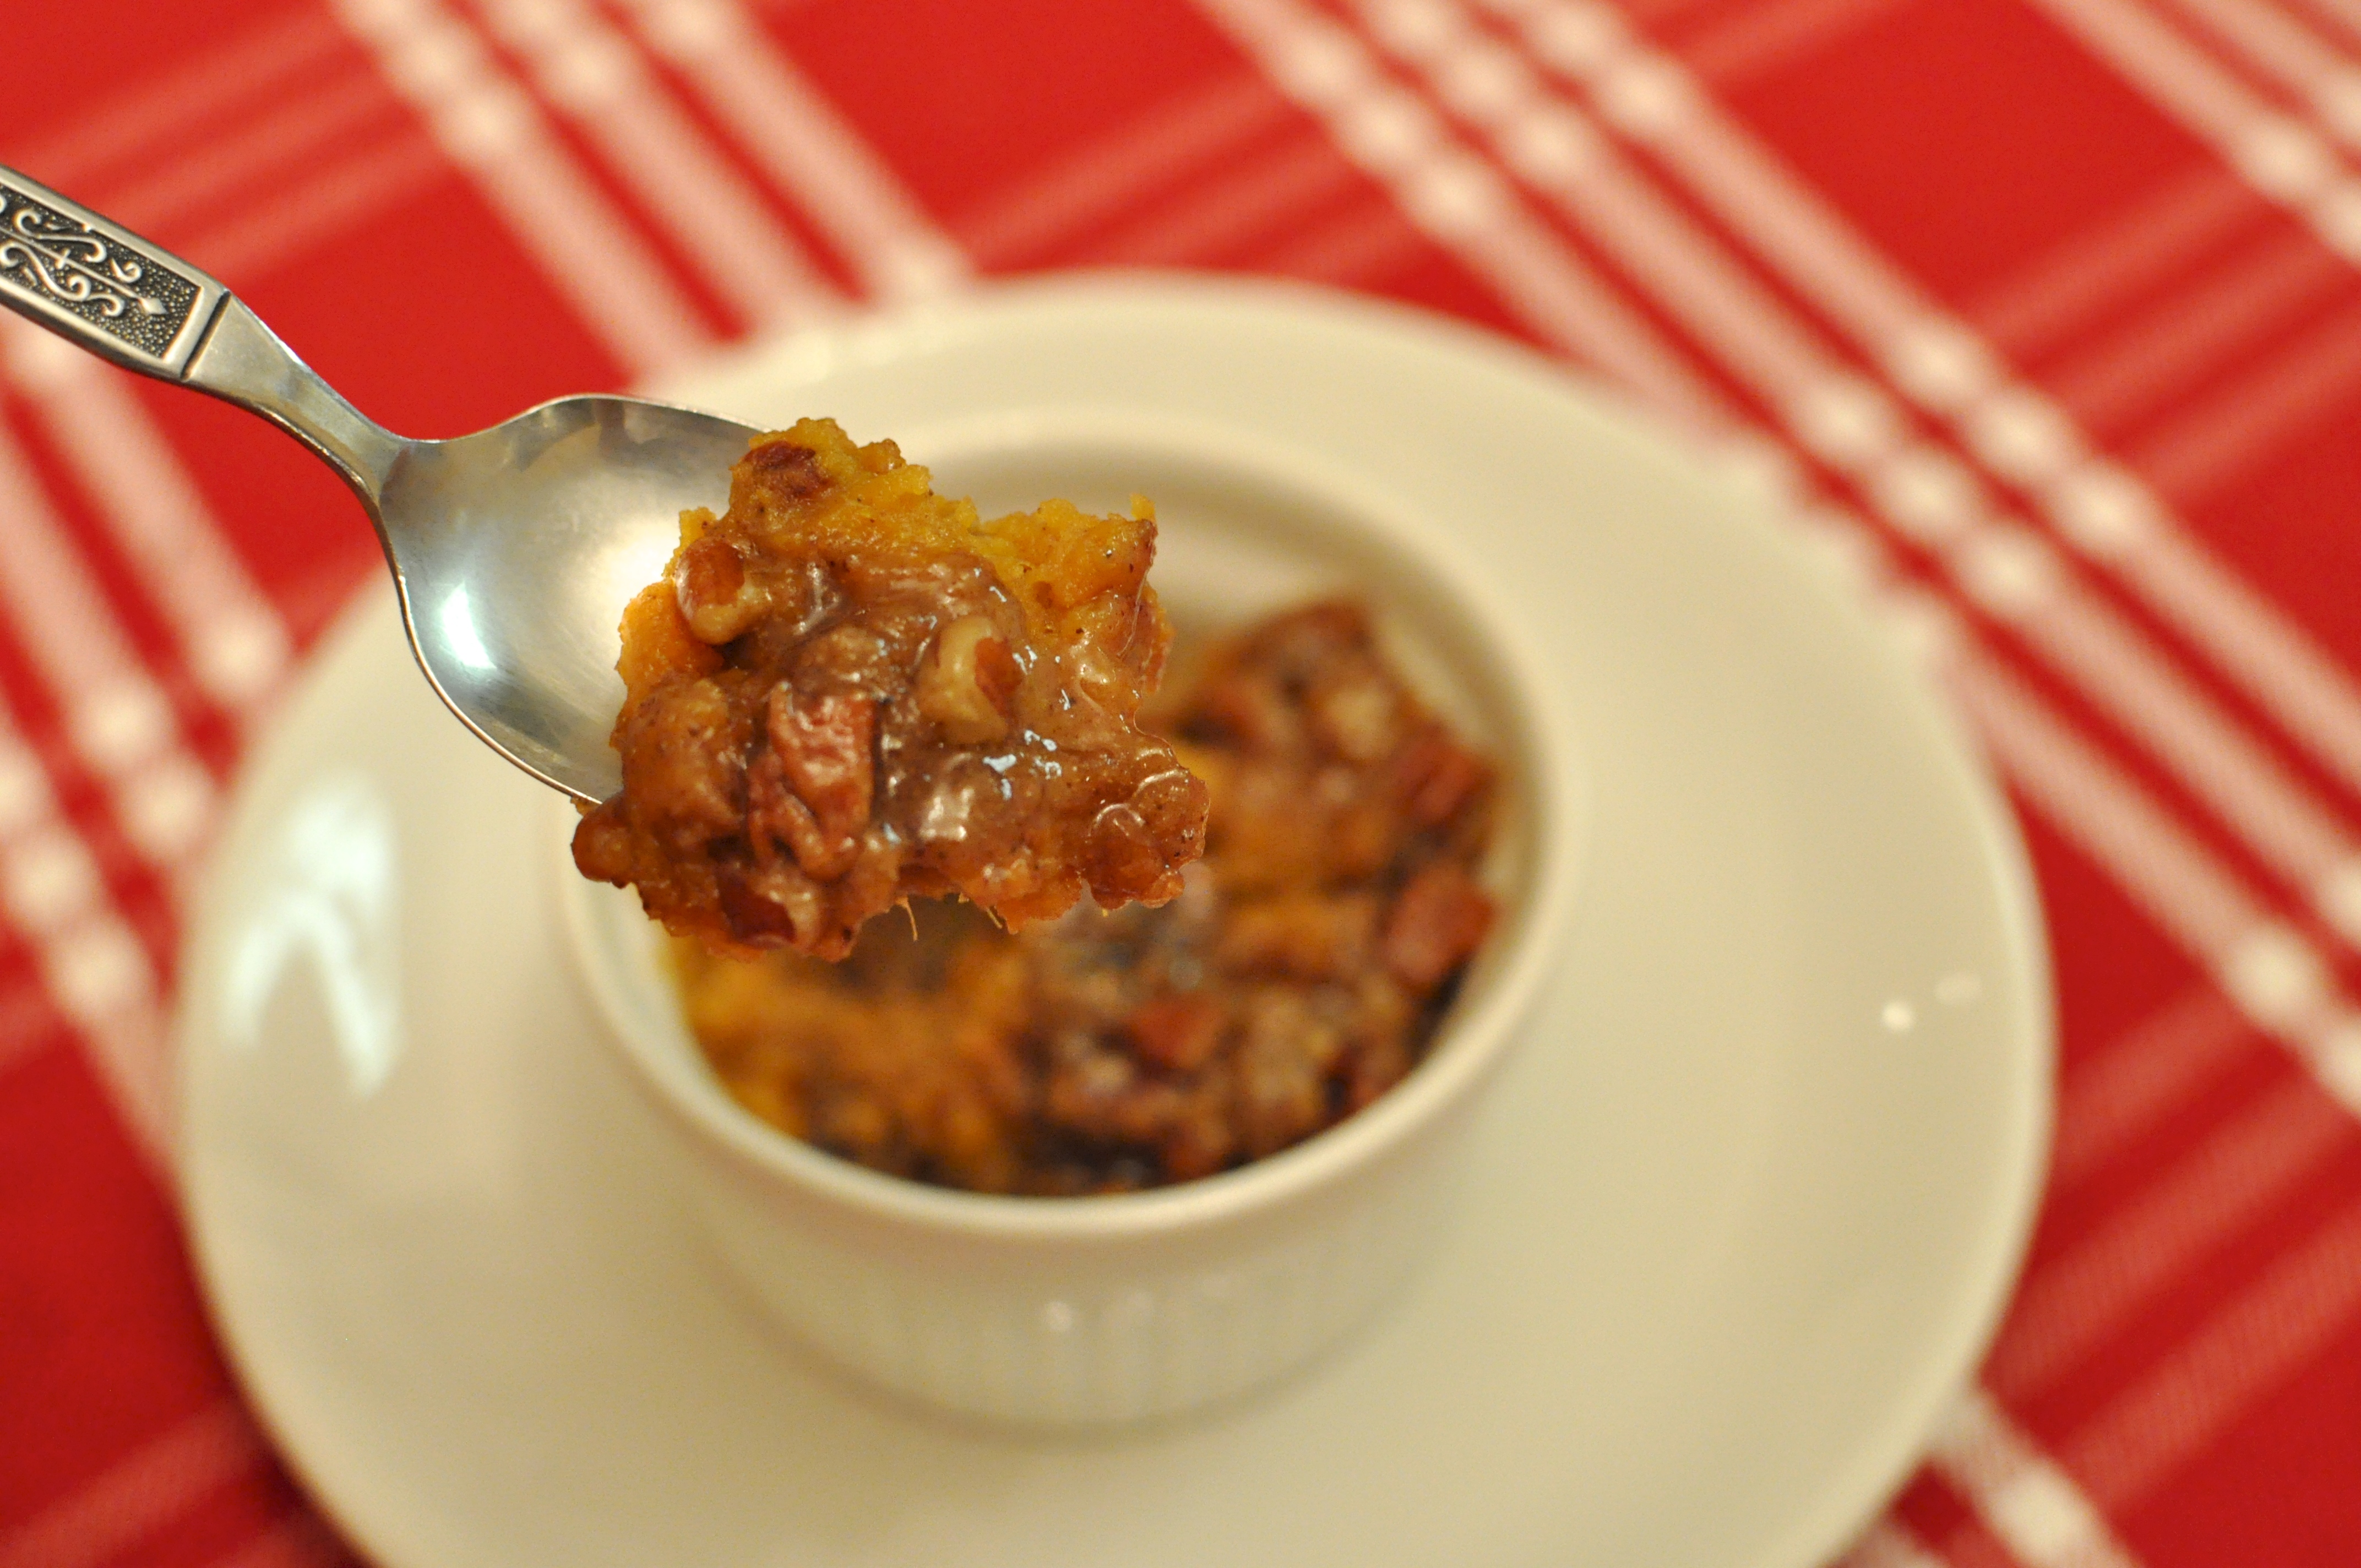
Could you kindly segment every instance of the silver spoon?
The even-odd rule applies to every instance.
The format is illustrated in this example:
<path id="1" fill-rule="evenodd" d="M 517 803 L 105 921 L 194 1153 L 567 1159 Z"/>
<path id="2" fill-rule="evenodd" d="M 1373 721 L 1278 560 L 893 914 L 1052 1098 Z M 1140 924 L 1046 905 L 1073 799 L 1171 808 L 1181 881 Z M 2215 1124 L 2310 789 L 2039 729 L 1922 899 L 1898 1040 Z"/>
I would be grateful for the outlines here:
<path id="1" fill-rule="evenodd" d="M 358 413 L 214 278 L 8 168 L 0 167 L 0 302 L 94 354 L 137 372 L 210 393 L 273 421 L 324 459 L 357 493 L 373 521 L 392 572 L 409 639 L 426 676 L 451 710 L 486 742 L 533 775 L 583 800 L 602 800 L 620 787 L 618 761 L 607 740 L 621 699 L 617 623 L 626 599 L 658 575 L 676 542 L 680 510 L 726 502 L 730 469 L 757 431 L 714 416 L 624 396 L 577 396 L 556 400 L 480 433 L 445 441 L 395 436 Z"/>

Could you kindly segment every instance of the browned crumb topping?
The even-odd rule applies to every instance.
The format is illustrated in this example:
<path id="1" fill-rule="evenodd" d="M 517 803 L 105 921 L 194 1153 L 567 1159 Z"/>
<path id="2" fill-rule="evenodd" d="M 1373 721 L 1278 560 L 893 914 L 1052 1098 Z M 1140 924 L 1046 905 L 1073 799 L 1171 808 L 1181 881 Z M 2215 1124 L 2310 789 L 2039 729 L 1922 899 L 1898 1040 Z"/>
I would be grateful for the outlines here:
<path id="1" fill-rule="evenodd" d="M 1156 526 L 1144 500 L 1130 517 L 1092 517 L 1063 502 L 984 522 L 970 502 L 936 496 L 927 469 L 905 463 L 891 441 L 856 447 L 832 422 L 808 420 L 756 440 L 733 469 L 728 510 L 684 513 L 681 543 L 664 578 L 634 598 L 622 620 L 625 702 L 614 731 L 624 787 L 585 817 L 573 840 L 577 866 L 590 879 L 636 885 L 647 909 L 675 932 L 732 951 L 784 947 L 829 959 L 849 952 L 864 921 L 911 896 L 958 893 L 1015 928 L 1060 915 L 1087 889 L 1101 905 L 1169 901 L 1202 847 L 1207 792 L 1136 718 L 1161 673 L 1170 630 L 1147 578 Z"/>
<path id="2" fill-rule="evenodd" d="M 1213 791 L 1208 850 L 1179 898 L 1161 908 L 1081 909 L 1016 938 L 951 904 L 917 904 L 915 928 L 880 922 L 840 966 L 776 955 L 748 964 L 676 943 L 677 971 L 691 1025 L 726 1086 L 758 1116 L 847 1158 L 898 1175 L 985 1191 L 1071 1194 L 1120 1190 L 1202 1177 L 1280 1150 L 1353 1113 L 1401 1079 L 1421 1057 L 1463 969 L 1490 930 L 1496 910 L 1474 876 L 1493 818 L 1494 770 L 1420 704 L 1380 654 L 1359 606 L 1328 602 L 1277 617 L 1215 648 L 1169 714 L 1185 759 Z"/>

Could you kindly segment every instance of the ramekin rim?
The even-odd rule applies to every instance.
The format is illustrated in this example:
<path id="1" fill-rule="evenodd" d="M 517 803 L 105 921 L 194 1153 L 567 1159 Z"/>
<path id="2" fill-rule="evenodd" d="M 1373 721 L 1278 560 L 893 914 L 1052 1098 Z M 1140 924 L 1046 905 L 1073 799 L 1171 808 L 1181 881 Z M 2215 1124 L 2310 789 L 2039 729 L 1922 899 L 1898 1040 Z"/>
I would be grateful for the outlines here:
<path id="1" fill-rule="evenodd" d="M 1134 1237 L 1205 1228 L 1287 1205 L 1380 1160 L 1477 1089 L 1501 1058 L 1562 948 L 1575 895 L 1587 794 L 1566 722 L 1547 696 L 1546 665 L 1521 623 L 1449 541 L 1352 480 L 1256 433 L 1160 412 L 1074 409 L 1029 411 L 1035 440 L 1052 426 L 1063 442 L 1108 443 L 1198 459 L 1324 499 L 1335 514 L 1358 521 L 1367 540 L 1417 571 L 1467 630 L 1499 693 L 1514 741 L 1532 776 L 1522 780 L 1532 866 L 1514 922 L 1515 945 L 1492 958 L 1484 992 L 1472 1010 L 1450 1018 L 1412 1072 L 1363 1110 L 1284 1150 L 1208 1178 L 1127 1193 L 1056 1199 L 963 1191 L 872 1170 L 780 1132 L 735 1102 L 709 1072 L 675 1072 L 669 1050 L 641 1038 L 614 979 L 595 962 L 594 899 L 606 894 L 579 877 L 561 845 L 556 860 L 566 944 L 604 1027 L 657 1103 L 741 1168 L 873 1219 L 914 1225 L 929 1233 L 1043 1244 Z"/>

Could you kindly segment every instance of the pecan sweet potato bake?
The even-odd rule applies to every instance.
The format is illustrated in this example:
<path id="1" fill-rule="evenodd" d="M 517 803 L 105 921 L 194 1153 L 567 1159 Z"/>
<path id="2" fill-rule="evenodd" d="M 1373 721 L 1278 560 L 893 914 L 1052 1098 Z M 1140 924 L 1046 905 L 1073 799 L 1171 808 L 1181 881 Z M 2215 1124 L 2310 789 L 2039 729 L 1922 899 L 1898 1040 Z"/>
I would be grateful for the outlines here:
<path id="1" fill-rule="evenodd" d="M 958 893 L 1013 929 L 1060 915 L 1087 889 L 1100 905 L 1169 901 L 1202 845 L 1207 794 L 1167 744 L 1138 727 L 1139 706 L 1159 679 L 1171 632 L 1146 576 L 1155 551 L 1155 520 L 1144 499 L 1126 516 L 1089 517 L 1063 501 L 985 522 L 970 502 L 936 496 L 927 469 L 905 462 L 891 441 L 855 446 L 832 422 L 810 420 L 755 440 L 733 469 L 727 512 L 688 511 L 666 576 L 634 598 L 624 615 L 620 668 L 628 694 L 614 731 L 623 788 L 585 816 L 573 839 L 576 865 L 590 879 L 636 886 L 648 911 L 673 930 L 730 951 L 785 948 L 830 959 L 846 954 L 866 920 L 912 896 Z"/>
<path id="2" fill-rule="evenodd" d="M 1496 814 L 1495 770 L 1418 700 L 1383 655 L 1359 605 L 1327 601 L 1277 616 L 1209 649 L 1157 718 L 1213 795 L 1208 849 L 1163 907 L 1076 908 L 1059 920 L 1015 935 L 957 903 L 919 901 L 910 921 L 877 921 L 840 965 L 780 953 L 741 962 L 676 939 L 675 967 L 691 1027 L 722 1081 L 743 1105 L 785 1132 L 875 1169 L 962 1189 L 1049 1196 L 1117 1191 L 1200 1178 L 1281 1150 L 1354 1113 L 1401 1079 L 1420 1058 L 1496 910 L 1475 875 Z"/>

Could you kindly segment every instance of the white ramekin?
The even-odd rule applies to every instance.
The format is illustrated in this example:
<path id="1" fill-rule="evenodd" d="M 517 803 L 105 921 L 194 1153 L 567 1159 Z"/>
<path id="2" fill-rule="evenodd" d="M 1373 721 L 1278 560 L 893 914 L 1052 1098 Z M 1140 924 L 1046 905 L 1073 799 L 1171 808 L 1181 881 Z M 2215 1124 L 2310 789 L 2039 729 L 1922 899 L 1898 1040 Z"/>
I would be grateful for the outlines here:
<path id="1" fill-rule="evenodd" d="M 783 1135 L 737 1105 L 708 1070 L 686 1030 L 652 927 L 631 894 L 582 881 L 560 849 L 554 883 L 577 970 L 639 1086 L 668 1131 L 664 1158 L 721 1257 L 779 1321 L 834 1361 L 892 1392 L 972 1416 L 1029 1425 L 1102 1423 L 1176 1413 L 1248 1390 L 1300 1365 L 1368 1319 L 1407 1277 L 1448 1215 L 1475 1098 L 1511 1044 L 1564 940 L 1582 796 L 1544 667 L 1510 617 L 1442 538 L 1347 476 L 1229 430 L 1076 412 L 908 434 L 904 448 L 931 463 L 942 489 L 974 494 L 988 513 L 1056 494 L 1109 510 L 1140 490 L 1157 499 L 1163 534 L 1155 580 L 1180 622 L 1230 623 L 1321 588 L 1349 587 L 1375 604 L 1390 647 L 1426 696 L 1500 761 L 1509 787 L 1502 828 L 1485 872 L 1505 912 L 1423 1061 L 1404 1082 L 1348 1121 L 1268 1160 L 1193 1183 L 1137 1194 L 1074 1200 L 1008 1198 L 945 1190 L 871 1172 Z"/>

